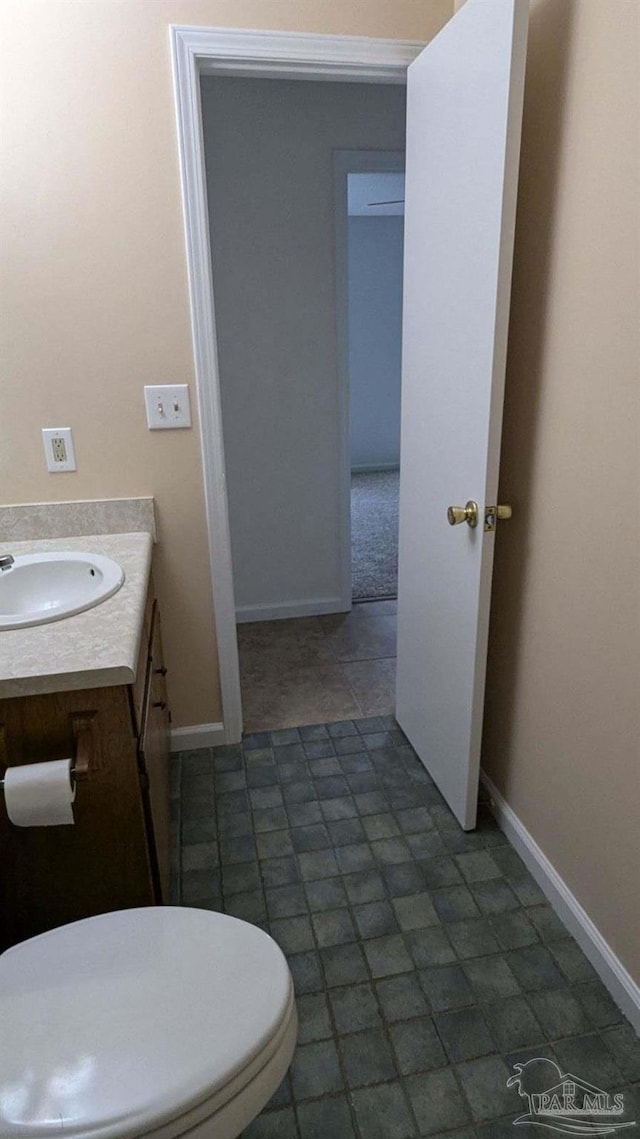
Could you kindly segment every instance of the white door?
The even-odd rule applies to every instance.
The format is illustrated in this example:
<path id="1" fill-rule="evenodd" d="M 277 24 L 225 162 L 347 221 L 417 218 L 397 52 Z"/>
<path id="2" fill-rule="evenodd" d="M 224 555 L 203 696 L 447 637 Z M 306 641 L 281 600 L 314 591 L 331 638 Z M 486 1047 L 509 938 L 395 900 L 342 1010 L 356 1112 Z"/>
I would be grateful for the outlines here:
<path id="1" fill-rule="evenodd" d="M 469 0 L 408 69 L 399 567 L 399 595 L 396 718 L 465 830 L 475 826 L 492 568 L 495 532 L 484 532 L 484 508 L 496 505 L 529 0 Z M 465 505 L 471 499 L 479 505 L 479 526 L 448 524 L 447 507 Z"/>

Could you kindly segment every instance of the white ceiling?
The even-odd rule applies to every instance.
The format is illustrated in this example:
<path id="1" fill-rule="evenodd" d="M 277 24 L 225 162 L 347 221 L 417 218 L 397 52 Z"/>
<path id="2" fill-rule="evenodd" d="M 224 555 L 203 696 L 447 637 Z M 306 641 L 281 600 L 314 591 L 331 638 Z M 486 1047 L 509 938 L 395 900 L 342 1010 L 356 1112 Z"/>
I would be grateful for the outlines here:
<path id="1" fill-rule="evenodd" d="M 378 173 L 348 173 L 348 216 L 404 215 L 405 177 L 404 172 L 380 172 Z M 381 205 L 382 202 L 394 202 L 389 205 Z"/>

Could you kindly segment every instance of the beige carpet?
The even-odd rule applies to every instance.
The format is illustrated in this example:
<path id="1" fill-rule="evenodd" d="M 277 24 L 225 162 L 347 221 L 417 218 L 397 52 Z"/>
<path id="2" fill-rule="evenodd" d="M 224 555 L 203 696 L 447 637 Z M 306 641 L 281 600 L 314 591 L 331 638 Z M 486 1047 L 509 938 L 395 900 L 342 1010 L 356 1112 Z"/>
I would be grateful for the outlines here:
<path id="1" fill-rule="evenodd" d="M 351 503 L 352 565 L 352 595 L 354 600 L 374 600 L 397 597 L 399 470 L 352 474 Z"/>

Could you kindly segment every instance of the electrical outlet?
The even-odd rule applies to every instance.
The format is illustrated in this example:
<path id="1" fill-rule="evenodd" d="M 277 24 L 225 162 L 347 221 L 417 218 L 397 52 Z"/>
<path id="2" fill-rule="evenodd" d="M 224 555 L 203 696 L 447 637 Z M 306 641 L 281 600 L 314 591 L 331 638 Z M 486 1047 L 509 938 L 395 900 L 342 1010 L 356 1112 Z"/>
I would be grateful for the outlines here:
<path id="1" fill-rule="evenodd" d="M 147 417 L 147 423 L 150 430 L 184 428 L 191 427 L 191 417 L 189 395 L 189 389 L 186 383 L 176 385 L 144 385 L 144 394 Z"/>
<path id="2" fill-rule="evenodd" d="M 46 461 L 48 471 L 52 473 L 75 471 L 77 468 L 71 427 L 49 428 L 42 429 L 42 435 Z"/>
<path id="3" fill-rule="evenodd" d="M 67 460 L 67 452 L 64 437 L 57 435 L 51 438 L 51 449 L 54 463 L 65 463 Z"/>

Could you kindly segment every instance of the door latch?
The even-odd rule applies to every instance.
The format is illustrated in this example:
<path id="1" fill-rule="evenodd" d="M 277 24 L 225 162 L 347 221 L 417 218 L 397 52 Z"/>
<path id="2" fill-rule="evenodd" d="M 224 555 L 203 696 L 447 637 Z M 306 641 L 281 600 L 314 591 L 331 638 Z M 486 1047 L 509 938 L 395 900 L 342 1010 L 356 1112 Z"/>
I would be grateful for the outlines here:
<path id="1" fill-rule="evenodd" d="M 495 531 L 498 520 L 505 521 L 511 519 L 512 515 L 512 506 L 506 505 L 501 505 L 485 507 L 484 516 L 484 531 Z"/>

